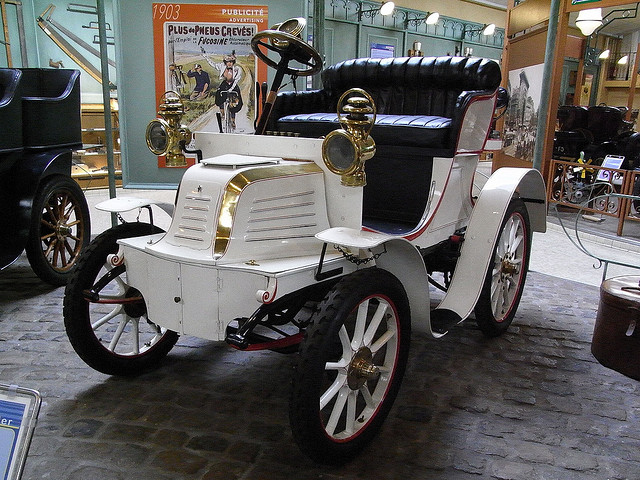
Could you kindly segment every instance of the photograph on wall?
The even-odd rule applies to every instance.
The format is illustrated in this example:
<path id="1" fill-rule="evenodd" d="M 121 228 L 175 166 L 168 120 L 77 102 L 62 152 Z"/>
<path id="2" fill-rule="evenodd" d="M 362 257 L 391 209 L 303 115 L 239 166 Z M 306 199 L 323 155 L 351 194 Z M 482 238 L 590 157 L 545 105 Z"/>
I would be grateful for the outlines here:
<path id="1" fill-rule="evenodd" d="M 504 153 L 511 156 L 532 163 L 535 144 L 538 116 L 541 100 L 541 93 L 543 81 L 543 72 L 544 64 L 540 64 L 510 71 L 508 79 L 508 86 L 510 102 L 505 116 L 503 142 Z"/>
<path id="2" fill-rule="evenodd" d="M 257 32 L 268 28 L 268 7 L 264 6 L 186 4 L 165 4 L 153 3 L 156 103 L 165 92 L 171 90 L 178 93 L 185 107 L 185 114 L 181 122 L 192 131 L 207 131 L 250 134 L 255 131 L 256 112 L 255 95 L 256 83 L 266 81 L 266 66 L 258 62 L 250 46 L 251 39 Z M 160 158 L 159 166 L 164 162 Z"/>

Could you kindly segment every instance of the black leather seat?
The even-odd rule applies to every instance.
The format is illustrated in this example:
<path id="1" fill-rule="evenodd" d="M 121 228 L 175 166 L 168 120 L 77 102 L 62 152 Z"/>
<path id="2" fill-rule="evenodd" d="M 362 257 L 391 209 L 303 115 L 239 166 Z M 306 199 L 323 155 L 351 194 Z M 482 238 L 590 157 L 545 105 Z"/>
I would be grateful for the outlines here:
<path id="1" fill-rule="evenodd" d="M 322 71 L 323 89 L 300 92 L 282 92 L 278 95 L 267 130 L 294 132 L 306 137 L 321 137 L 339 127 L 336 109 L 340 96 L 350 88 L 361 88 L 371 95 L 376 105 L 377 115 L 371 134 L 376 143 L 376 156 L 366 164 L 367 183 L 363 193 L 363 225 L 375 230 L 399 235 L 411 232 L 422 220 L 428 203 L 434 157 L 453 157 L 456 152 L 458 139 L 466 109 L 474 100 L 491 98 L 500 84 L 501 76 L 499 65 L 493 60 L 464 57 L 409 57 L 377 59 L 365 58 L 344 61 Z"/>
<path id="2" fill-rule="evenodd" d="M 632 123 L 625 120 L 621 109 L 614 107 L 601 105 L 597 106 L 589 107 L 588 114 L 587 128 L 593 135 L 593 139 L 595 143 L 600 143 L 613 140 L 622 133 L 632 129 Z"/>
<path id="3" fill-rule="evenodd" d="M 405 146 L 442 149 L 446 149 L 452 122 L 450 118 L 438 116 L 418 115 L 378 115 L 371 134 L 377 143 L 383 145 L 391 145 L 398 142 Z M 280 118 L 277 128 L 302 134 L 308 137 L 323 137 L 333 130 L 340 127 L 335 113 L 311 113 L 290 115 Z"/>
<path id="4" fill-rule="evenodd" d="M 559 130 L 555 132 L 553 154 L 555 158 L 566 159 L 578 159 L 581 152 L 584 152 L 585 158 L 599 164 L 606 155 L 625 155 L 631 161 L 625 161 L 624 165 L 635 164 L 637 160 L 632 160 L 627 145 L 630 141 L 630 137 L 634 135 L 631 129 L 633 124 L 624 119 L 624 111 L 620 108 L 602 105 L 587 107 L 567 105 L 559 107 L 557 116 L 559 123 Z M 638 144 L 634 137 L 632 144 Z"/>
<path id="5" fill-rule="evenodd" d="M 306 137 L 317 137 L 325 135 L 338 127 L 336 110 L 339 97 L 350 88 L 363 88 L 373 97 L 378 112 L 376 123 L 371 133 L 378 146 L 389 146 L 421 149 L 421 155 L 450 157 L 454 155 L 464 112 L 475 98 L 493 95 L 501 80 L 500 68 L 494 60 L 466 57 L 405 57 L 380 59 L 366 58 L 348 60 L 329 67 L 322 72 L 323 89 L 304 92 L 281 92 L 276 100 L 270 121 L 269 130 L 294 132 Z"/>

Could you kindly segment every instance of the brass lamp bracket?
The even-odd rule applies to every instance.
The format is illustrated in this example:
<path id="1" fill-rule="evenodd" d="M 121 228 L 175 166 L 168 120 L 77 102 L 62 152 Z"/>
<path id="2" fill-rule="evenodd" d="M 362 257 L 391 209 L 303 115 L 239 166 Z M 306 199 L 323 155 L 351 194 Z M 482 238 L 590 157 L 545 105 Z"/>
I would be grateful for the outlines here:
<path id="1" fill-rule="evenodd" d="M 366 176 L 364 170 L 364 162 L 374 156 L 376 149 L 374 139 L 369 135 L 375 122 L 376 114 L 375 104 L 371 96 L 363 89 L 355 88 L 347 91 L 340 97 L 337 107 L 338 120 L 342 128 L 335 130 L 328 134 L 323 143 L 322 151 L 324 163 L 330 171 L 341 176 L 341 183 L 346 186 L 352 186 L 357 187 L 366 185 Z"/>
<path id="2" fill-rule="evenodd" d="M 152 152 L 157 155 L 166 155 L 166 167 L 183 167 L 187 165 L 185 156 L 181 147 L 181 143 L 186 144 L 190 143 L 192 139 L 192 133 L 185 125 L 180 124 L 185 111 L 184 105 L 178 93 L 174 91 L 166 91 L 161 98 L 157 113 L 161 118 L 151 121 L 147 127 L 146 136 L 147 145 Z"/>

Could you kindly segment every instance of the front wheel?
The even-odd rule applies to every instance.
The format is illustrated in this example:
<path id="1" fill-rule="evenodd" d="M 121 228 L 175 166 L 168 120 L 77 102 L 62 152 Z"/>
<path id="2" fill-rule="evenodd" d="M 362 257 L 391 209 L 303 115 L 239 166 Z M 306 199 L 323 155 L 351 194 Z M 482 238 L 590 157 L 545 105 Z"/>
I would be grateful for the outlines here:
<path id="1" fill-rule="evenodd" d="M 149 317 L 144 299 L 140 291 L 128 283 L 125 264 L 115 255 L 118 251 L 117 240 L 162 232 L 159 228 L 138 222 L 123 224 L 108 230 L 97 237 L 84 252 L 65 291 L 63 315 L 65 327 L 69 339 L 76 353 L 92 368 L 109 375 L 134 375 L 155 367 L 163 359 L 176 343 L 179 334 L 155 325 Z"/>
<path id="2" fill-rule="evenodd" d="M 482 332 L 489 337 L 494 337 L 506 332 L 516 313 L 522 294 L 528 269 L 530 253 L 531 235 L 529 216 L 523 201 L 518 198 L 513 198 L 510 203 L 500 229 L 499 236 L 494 247 L 482 291 L 475 307 L 475 314 L 477 323 Z"/>
<path id="3" fill-rule="evenodd" d="M 322 463 L 339 464 L 349 460 L 370 441 L 380 428 L 392 405 L 398 392 L 406 366 L 410 340 L 410 310 L 406 294 L 400 282 L 394 276 L 383 270 L 369 268 L 344 277 L 327 295 L 320 305 L 301 345 L 299 363 L 294 376 L 290 407 L 290 419 L 293 435 L 301 450 L 314 460 Z"/>

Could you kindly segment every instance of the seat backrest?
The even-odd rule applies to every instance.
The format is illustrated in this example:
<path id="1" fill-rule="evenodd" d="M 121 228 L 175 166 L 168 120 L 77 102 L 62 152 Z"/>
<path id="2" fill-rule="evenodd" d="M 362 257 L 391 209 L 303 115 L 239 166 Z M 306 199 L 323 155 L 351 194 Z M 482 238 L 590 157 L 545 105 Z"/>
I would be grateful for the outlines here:
<path id="1" fill-rule="evenodd" d="M 559 121 L 559 126 L 561 131 L 574 131 L 578 129 L 588 129 L 588 109 L 582 106 L 564 105 L 558 108 L 557 117 Z"/>
<path id="2" fill-rule="evenodd" d="M 78 70 L 26 68 L 22 70 L 23 95 L 22 100 L 23 142 L 25 148 L 34 149 L 42 149 L 75 146 L 81 145 L 80 82 L 80 74 Z"/>
<path id="3" fill-rule="evenodd" d="M 625 123 L 621 110 L 615 107 L 607 106 L 593 106 L 588 108 L 588 128 L 592 133 L 596 143 L 615 139 L 620 132 L 624 129 Z"/>
<path id="4" fill-rule="evenodd" d="M 339 96 L 350 88 L 358 87 L 366 90 L 373 98 L 379 114 L 431 115 L 452 117 L 458 96 L 464 91 L 487 91 L 493 93 L 500 84 L 501 74 L 499 65 L 494 60 L 470 57 L 447 57 L 432 57 L 364 58 L 343 61 L 324 70 L 322 76 L 324 88 L 329 94 L 335 109 Z"/>
<path id="5" fill-rule="evenodd" d="M 79 72 L 75 70 L 65 69 L 37 68 L 22 68 L 23 82 L 23 97 L 32 98 L 42 98 L 61 99 L 67 97 L 71 92 L 78 77 Z"/>

